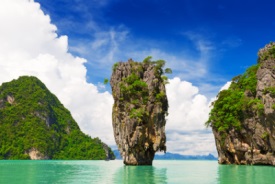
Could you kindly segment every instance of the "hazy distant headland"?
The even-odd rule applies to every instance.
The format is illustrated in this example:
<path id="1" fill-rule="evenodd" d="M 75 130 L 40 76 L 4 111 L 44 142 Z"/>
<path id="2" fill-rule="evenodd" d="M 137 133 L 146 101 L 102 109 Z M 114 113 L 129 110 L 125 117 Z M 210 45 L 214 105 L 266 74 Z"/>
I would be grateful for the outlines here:
<path id="1" fill-rule="evenodd" d="M 154 160 L 217 160 L 217 159 L 214 155 L 210 154 L 206 155 L 184 155 L 173 153 L 166 152 L 166 154 L 155 154 Z M 119 150 L 113 150 L 113 151 L 115 155 L 116 159 L 121 160 L 122 160 L 122 158 L 119 152 Z"/>

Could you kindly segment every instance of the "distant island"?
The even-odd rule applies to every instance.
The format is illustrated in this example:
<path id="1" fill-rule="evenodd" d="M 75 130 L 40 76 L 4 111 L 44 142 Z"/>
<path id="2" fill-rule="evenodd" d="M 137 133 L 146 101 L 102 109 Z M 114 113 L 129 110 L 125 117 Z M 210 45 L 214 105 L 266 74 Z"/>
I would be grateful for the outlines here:
<path id="1" fill-rule="evenodd" d="M 154 160 L 217 160 L 217 159 L 214 155 L 210 154 L 206 155 L 184 155 L 173 153 L 166 152 L 166 154 L 162 155 L 155 154 Z M 121 160 L 122 158 L 120 154 L 119 150 L 113 150 L 114 153 L 117 160 Z"/>
<path id="2" fill-rule="evenodd" d="M 156 154 L 154 159 L 157 160 L 217 160 L 217 159 L 214 155 L 210 154 L 206 155 L 183 155 L 174 153 L 166 152 L 166 154 L 162 155 L 160 155 Z"/>
<path id="3" fill-rule="evenodd" d="M 43 83 L 36 77 L 23 76 L 18 79 L 10 82 L 4 83 L 0 87 L 0 159 L 11 160 L 23 159 L 42 160 L 48 159 L 67 160 L 97 160 L 114 159 L 114 155 L 110 148 L 98 138 L 92 138 L 81 131 L 77 123 L 73 118 L 68 110 L 63 106 L 55 95 L 51 93 Z"/>

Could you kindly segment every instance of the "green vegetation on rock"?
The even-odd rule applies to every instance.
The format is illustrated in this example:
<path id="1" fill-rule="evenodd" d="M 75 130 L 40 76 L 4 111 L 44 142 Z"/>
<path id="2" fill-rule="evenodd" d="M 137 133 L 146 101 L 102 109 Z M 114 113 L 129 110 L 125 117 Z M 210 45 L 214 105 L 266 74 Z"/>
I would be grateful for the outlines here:
<path id="1" fill-rule="evenodd" d="M 100 139 L 91 137 L 82 133 L 80 129 L 68 110 L 60 103 L 56 96 L 51 93 L 41 81 L 34 77 L 29 77 L 25 76 L 7 83 L 3 83 L 0 89 L 0 159 L 30 159 L 29 152 L 34 149 L 38 151 L 46 159 L 106 159 L 106 154 L 105 149 L 109 150 L 110 157 L 114 159 L 114 155 L 108 146 L 100 141 Z"/>
<path id="2" fill-rule="evenodd" d="M 167 73 L 172 73 L 171 69 L 163 69 L 165 65 L 165 61 L 163 60 L 151 61 L 152 57 L 148 56 L 143 62 L 137 62 L 130 59 L 126 62 L 121 62 L 114 64 L 110 84 L 112 88 L 112 93 L 114 100 L 113 111 L 112 116 L 115 140 L 121 153 L 124 157 L 124 164 L 129 165 L 151 165 L 156 151 L 166 151 L 166 142 L 165 127 L 168 108 L 168 101 L 167 99 L 165 85 L 168 81 L 168 78 L 164 75 Z"/>
<path id="3" fill-rule="evenodd" d="M 103 82 L 104 85 L 105 83 L 105 85 L 109 83 L 109 81 L 106 77 Z"/>
<path id="4" fill-rule="evenodd" d="M 142 122 L 142 119 L 146 119 L 148 115 L 144 109 L 147 104 L 149 96 L 149 91 L 147 83 L 143 81 L 140 75 L 142 73 L 144 73 L 145 69 L 150 65 L 154 67 L 154 71 L 157 78 L 160 78 L 163 84 L 168 84 L 168 78 L 163 74 L 171 74 L 172 70 L 169 68 L 164 68 L 166 62 L 163 60 L 151 61 L 152 57 L 148 56 L 141 62 L 136 62 L 130 59 L 132 68 L 131 69 L 131 75 L 123 79 L 120 83 L 120 96 L 119 101 L 132 101 L 130 103 L 135 106 L 131 109 L 130 114 L 131 118 L 135 118 Z M 157 102 L 161 102 L 167 96 L 163 92 L 155 91 L 154 94 Z M 113 71 L 118 67 L 119 63 L 115 63 L 113 66 Z M 168 110 L 168 103 L 167 107 L 163 108 Z M 155 83 L 160 82 L 156 79 Z M 166 114 L 168 115 L 167 110 L 166 110 Z M 130 104 L 126 104 L 128 107 Z"/>
<path id="5" fill-rule="evenodd" d="M 115 71 L 118 66 L 118 62 L 117 62 L 113 65 L 112 70 Z"/>
<path id="6" fill-rule="evenodd" d="M 272 42 L 265 47 L 265 48 L 260 50 L 258 54 L 259 55 L 258 60 L 259 63 L 266 60 L 271 59 L 275 59 L 275 42 Z"/>
<path id="7" fill-rule="evenodd" d="M 269 93 L 271 96 L 275 96 L 275 87 L 266 87 L 263 92 L 265 94 Z"/>
<path id="8" fill-rule="evenodd" d="M 274 161 L 275 157 L 274 119 L 275 115 L 275 81 L 274 77 L 275 73 L 275 43 L 272 42 L 258 51 L 258 64 L 248 68 L 244 74 L 233 78 L 229 89 L 221 91 L 218 95 L 216 100 L 213 105 L 208 121 L 206 122 L 206 126 L 211 126 L 214 136 L 219 158 L 218 160 L 220 164 L 257 165 L 275 165 Z"/>
<path id="9" fill-rule="evenodd" d="M 245 112 L 248 108 L 256 112 L 260 115 L 263 111 L 264 107 L 260 99 L 256 99 L 256 88 L 257 82 L 256 73 L 260 65 L 260 64 L 249 67 L 244 74 L 233 78 L 229 89 L 221 91 L 218 95 L 216 101 L 212 104 L 213 106 L 208 121 L 206 122 L 206 126 L 211 126 L 220 132 L 225 132 L 232 128 L 241 129 L 241 122 L 250 114 Z"/>

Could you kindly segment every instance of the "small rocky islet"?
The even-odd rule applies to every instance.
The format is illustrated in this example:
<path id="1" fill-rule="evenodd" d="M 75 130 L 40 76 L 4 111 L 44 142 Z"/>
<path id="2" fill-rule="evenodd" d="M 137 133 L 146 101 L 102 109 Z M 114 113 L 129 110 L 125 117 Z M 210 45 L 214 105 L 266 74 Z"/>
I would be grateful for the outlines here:
<path id="1" fill-rule="evenodd" d="M 143 62 L 136 62 L 131 59 L 126 62 L 119 62 L 114 64 L 110 83 L 112 88 L 112 92 L 114 100 L 113 111 L 112 115 L 114 136 L 125 165 L 151 165 L 156 151 L 166 151 L 166 141 L 165 128 L 166 120 L 165 118 L 168 113 L 168 103 L 166 94 L 165 85 L 167 82 L 167 78 L 163 73 L 171 73 L 171 69 L 168 68 L 164 70 L 165 61 L 161 60 L 155 61 L 151 61 L 151 57 L 147 57 Z"/>

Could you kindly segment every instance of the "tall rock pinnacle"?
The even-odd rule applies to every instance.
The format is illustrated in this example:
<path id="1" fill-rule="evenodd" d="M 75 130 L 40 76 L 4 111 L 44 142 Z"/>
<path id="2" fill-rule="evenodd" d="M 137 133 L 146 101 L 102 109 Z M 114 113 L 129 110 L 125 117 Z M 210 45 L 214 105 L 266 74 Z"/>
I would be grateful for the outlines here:
<path id="1" fill-rule="evenodd" d="M 161 60 L 154 62 L 150 61 L 150 56 L 142 62 L 135 62 L 131 59 L 127 62 L 119 62 L 114 65 L 110 83 L 111 84 L 114 101 L 112 117 L 113 123 L 113 129 L 116 143 L 126 165 L 151 165 L 156 151 L 166 151 L 166 145 L 165 126 L 166 122 L 165 117 L 167 115 L 168 105 L 165 88 L 165 84 L 167 81 L 167 77 L 162 75 L 165 61 Z"/>

